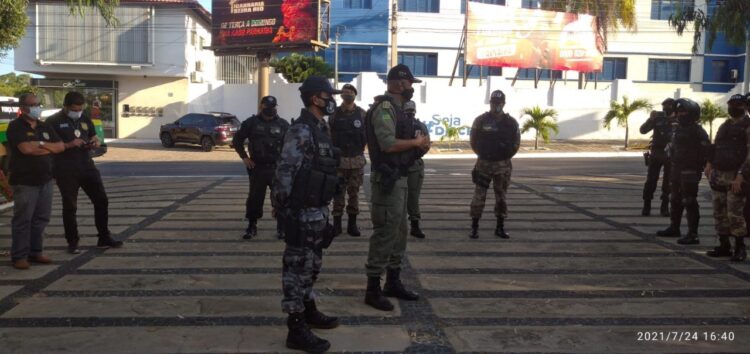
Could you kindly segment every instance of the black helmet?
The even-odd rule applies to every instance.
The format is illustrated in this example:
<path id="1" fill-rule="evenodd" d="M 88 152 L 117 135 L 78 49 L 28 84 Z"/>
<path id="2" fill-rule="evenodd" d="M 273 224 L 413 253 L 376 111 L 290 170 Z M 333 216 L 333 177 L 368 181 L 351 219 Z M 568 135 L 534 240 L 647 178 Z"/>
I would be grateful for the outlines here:
<path id="1" fill-rule="evenodd" d="M 690 99 L 685 98 L 681 98 L 676 101 L 675 108 L 675 112 L 679 113 L 680 112 L 686 112 L 689 120 L 696 122 L 699 120 L 701 112 L 700 105 L 694 101 Z"/>
<path id="2" fill-rule="evenodd" d="M 672 98 L 667 98 L 660 104 L 663 106 L 669 105 L 673 107 L 676 101 Z"/>

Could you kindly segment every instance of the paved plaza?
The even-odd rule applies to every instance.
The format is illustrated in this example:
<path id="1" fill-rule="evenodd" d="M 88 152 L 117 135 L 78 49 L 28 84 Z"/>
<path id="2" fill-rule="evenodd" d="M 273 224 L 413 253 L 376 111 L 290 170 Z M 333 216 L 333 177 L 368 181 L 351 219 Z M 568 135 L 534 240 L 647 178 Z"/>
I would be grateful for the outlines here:
<path id="1" fill-rule="evenodd" d="M 471 162 L 430 161 L 422 198 L 425 240 L 410 238 L 404 281 L 423 296 L 417 303 L 399 302 L 394 312 L 380 312 L 363 304 L 369 229 L 369 187 L 362 191 L 364 237 L 339 236 L 325 254 L 321 278 L 316 285 L 320 309 L 341 318 L 342 327 L 317 333 L 332 342 L 331 352 L 475 353 L 480 352 L 637 353 L 750 352 L 750 262 L 737 265 L 703 256 L 715 243 L 707 183 L 701 183 L 701 245 L 686 247 L 651 235 L 668 224 L 667 217 L 639 217 L 644 169 L 639 159 L 624 159 L 633 172 L 621 166 L 610 173 L 580 173 L 580 169 L 565 169 L 565 161 L 550 170 L 539 160 L 520 160 L 509 193 L 508 241 L 495 237 L 491 192 L 477 241 L 468 239 L 468 211 L 473 189 L 470 174 Z M 97 251 L 92 207 L 80 197 L 79 222 L 82 226 L 84 253 L 66 255 L 59 194 L 55 197 L 54 216 L 47 230 L 46 249 L 55 262 L 26 271 L 12 270 L 8 262 L 10 210 L 0 214 L 0 246 L 4 262 L 0 267 L 0 353 L 215 353 L 288 352 L 284 345 L 286 319 L 280 308 L 282 242 L 275 239 L 270 212 L 260 222 L 258 239 L 241 241 L 247 178 L 240 175 L 211 177 L 105 177 L 109 197 L 111 230 L 127 243 L 122 249 Z M 691 333 L 691 338 L 673 338 L 677 333 Z"/>

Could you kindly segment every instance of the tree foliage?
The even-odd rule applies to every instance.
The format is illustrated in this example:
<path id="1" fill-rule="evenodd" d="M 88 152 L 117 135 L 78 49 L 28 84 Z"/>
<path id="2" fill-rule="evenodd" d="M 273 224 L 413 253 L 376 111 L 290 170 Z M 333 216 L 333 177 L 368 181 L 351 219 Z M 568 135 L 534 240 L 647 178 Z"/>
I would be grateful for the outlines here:
<path id="1" fill-rule="evenodd" d="M 747 31 L 750 26 L 750 0 L 723 0 L 716 3 L 714 9 L 708 13 L 699 8 L 677 5 L 676 12 L 669 18 L 669 25 L 681 36 L 692 24 L 693 36 L 693 52 L 697 53 L 700 49 L 704 30 L 707 37 L 707 49 L 711 50 L 719 33 L 723 33 L 729 43 L 736 46 L 744 46 L 747 42 Z"/>
<path id="2" fill-rule="evenodd" d="M 596 16 L 596 29 L 602 40 L 603 49 L 607 49 L 608 35 L 610 31 L 616 31 L 621 28 L 628 30 L 634 30 L 637 28 L 636 19 L 636 11 L 635 0 L 608 0 L 604 1 L 598 0 L 542 0 L 541 5 L 542 9 L 557 11 L 591 15 Z"/>
<path id="3" fill-rule="evenodd" d="M 8 51 L 18 46 L 21 39 L 25 34 L 26 28 L 29 22 L 26 12 L 29 4 L 28 0 L 0 0 L 0 58 L 4 57 Z M 119 0 L 65 0 L 70 10 L 71 15 L 82 15 L 87 11 L 94 10 L 98 11 L 105 20 L 108 25 L 117 25 L 118 23 L 114 13 L 115 9 L 119 4 Z"/>
<path id="4" fill-rule="evenodd" d="M 294 53 L 280 59 L 275 59 L 270 62 L 271 67 L 278 73 L 282 74 L 287 81 L 293 83 L 300 83 L 312 76 L 322 76 L 328 78 L 332 78 L 334 72 L 330 65 L 325 62 L 321 57 L 306 56 Z"/>
<path id="5" fill-rule="evenodd" d="M 9 96 L 16 97 L 23 93 L 32 92 L 32 88 L 30 84 L 31 78 L 29 74 L 23 74 L 17 75 L 14 73 L 7 73 L 9 74 L 0 75 L 0 96 Z"/>
<path id="6" fill-rule="evenodd" d="M 710 100 L 706 99 L 701 105 L 701 109 L 700 124 L 709 124 L 709 137 L 712 138 L 713 136 L 713 123 L 715 119 L 720 118 L 727 118 L 730 116 L 728 114 L 721 106 L 716 104 Z"/>
<path id="7" fill-rule="evenodd" d="M 653 108 L 653 106 L 647 99 L 639 99 L 631 102 L 627 96 L 624 95 L 622 104 L 614 100 L 610 102 L 610 109 L 604 118 L 604 127 L 609 129 L 614 121 L 619 126 L 624 127 L 626 131 L 625 136 L 625 149 L 627 149 L 629 145 L 629 130 L 628 119 L 631 114 L 639 110 L 649 110 Z"/>
<path id="8" fill-rule="evenodd" d="M 558 135 L 559 131 L 559 127 L 556 121 L 556 118 L 558 114 L 556 110 L 552 109 L 541 109 L 538 105 L 531 108 L 525 108 L 523 111 L 523 116 L 527 115 L 531 118 L 525 121 L 520 132 L 524 133 L 532 129 L 535 129 L 535 138 L 534 149 L 538 150 L 538 141 L 541 136 L 545 143 L 549 143 L 551 134 L 553 132 Z"/>

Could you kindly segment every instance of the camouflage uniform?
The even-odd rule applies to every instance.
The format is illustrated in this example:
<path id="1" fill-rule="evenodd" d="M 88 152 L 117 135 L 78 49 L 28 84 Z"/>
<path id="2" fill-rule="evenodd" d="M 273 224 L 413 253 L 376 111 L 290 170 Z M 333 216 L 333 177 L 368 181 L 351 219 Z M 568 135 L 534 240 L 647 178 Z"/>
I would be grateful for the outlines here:
<path id="1" fill-rule="evenodd" d="M 366 161 L 364 156 L 359 156 L 350 158 L 344 157 L 341 158 L 341 164 L 337 174 L 345 181 L 345 190 L 335 196 L 332 214 L 334 216 L 339 216 L 343 215 L 344 207 L 346 203 L 346 212 L 350 215 L 355 215 L 359 214 L 359 192 L 360 188 L 363 184 L 364 172 L 364 168 Z M 348 200 L 345 201 L 345 194 L 348 195 Z"/>
<path id="2" fill-rule="evenodd" d="M 323 240 L 321 234 L 326 227 L 328 222 L 329 213 L 328 206 L 312 208 L 304 208 L 293 214 L 287 215 L 284 224 L 287 228 L 285 234 L 290 235 L 295 232 L 302 232 L 305 236 L 305 240 L 296 244 L 288 239 L 283 257 L 283 269 L 282 280 L 284 297 L 282 301 L 282 308 L 285 313 L 298 313 L 305 310 L 304 302 L 312 299 L 312 287 L 320 271 L 322 263 L 322 251 L 320 245 Z M 280 215 L 286 212 L 285 206 L 291 195 L 296 175 L 302 165 L 311 163 L 315 153 L 312 130 L 306 124 L 295 124 L 290 127 L 285 136 L 281 155 L 277 165 L 274 181 L 273 196 L 272 200 L 275 208 L 279 210 Z M 301 115 L 317 120 L 308 110 L 303 109 Z M 324 122 L 320 122 L 321 131 L 327 132 L 327 128 Z M 291 231 L 290 227 L 299 228 Z"/>
<path id="3" fill-rule="evenodd" d="M 407 198 L 407 207 L 408 217 L 410 221 L 417 221 L 421 220 L 421 215 L 419 201 L 420 196 L 425 175 L 424 166 L 424 161 L 420 157 L 409 169 L 407 180 L 407 189 L 408 193 Z"/>
<path id="4" fill-rule="evenodd" d="M 477 161 L 475 167 L 476 173 L 489 177 L 492 181 L 495 194 L 495 215 L 498 220 L 503 220 L 507 218 L 507 205 L 506 200 L 507 190 L 509 186 L 512 172 L 512 164 L 510 158 L 493 162 L 482 158 L 483 153 L 482 148 L 480 131 L 483 127 L 484 122 L 491 119 L 496 119 L 501 122 L 506 119 L 511 119 L 506 126 L 514 127 L 515 132 L 510 132 L 505 135 L 512 136 L 511 141 L 503 142 L 510 145 L 510 149 L 513 155 L 517 152 L 520 147 L 520 133 L 517 122 L 510 115 L 504 114 L 502 118 L 498 119 L 487 113 L 486 113 L 474 120 L 471 133 L 471 141 L 472 149 L 480 156 Z M 488 188 L 476 183 L 474 195 L 471 203 L 470 212 L 472 219 L 480 219 L 483 213 Z M 499 144 L 499 141 L 492 144 Z"/>
<path id="5" fill-rule="evenodd" d="M 747 233 L 747 226 L 744 214 L 744 209 L 747 196 L 745 190 L 738 194 L 732 192 L 731 187 L 732 181 L 736 178 L 738 171 L 721 171 L 714 169 L 710 181 L 711 182 L 715 223 L 715 228 L 718 235 L 722 235 L 738 237 L 745 237 Z M 750 154 L 748 154 L 745 160 L 738 170 L 741 171 L 750 171 Z M 747 151 L 750 152 L 750 128 L 745 129 L 747 146 Z M 743 189 L 747 189 L 746 184 L 743 184 Z M 730 120 L 723 124 L 731 124 Z"/>

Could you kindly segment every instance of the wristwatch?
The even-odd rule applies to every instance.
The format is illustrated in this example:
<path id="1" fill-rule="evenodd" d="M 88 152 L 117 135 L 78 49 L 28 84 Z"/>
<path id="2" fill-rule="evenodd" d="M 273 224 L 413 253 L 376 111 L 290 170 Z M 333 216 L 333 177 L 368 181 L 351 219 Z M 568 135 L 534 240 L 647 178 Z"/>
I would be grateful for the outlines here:
<path id="1" fill-rule="evenodd" d="M 39 141 L 39 146 L 41 147 L 45 145 L 45 142 L 43 141 Z"/>

